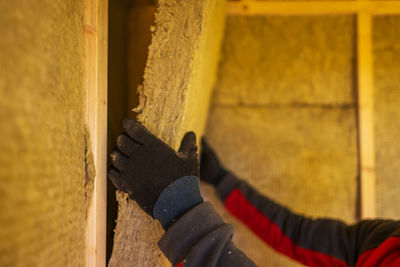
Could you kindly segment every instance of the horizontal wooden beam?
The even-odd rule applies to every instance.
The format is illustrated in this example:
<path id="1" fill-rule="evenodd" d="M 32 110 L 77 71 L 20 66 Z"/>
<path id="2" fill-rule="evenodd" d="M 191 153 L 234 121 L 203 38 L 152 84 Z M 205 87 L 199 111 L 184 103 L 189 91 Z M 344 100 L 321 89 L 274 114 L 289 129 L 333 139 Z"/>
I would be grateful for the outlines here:
<path id="1" fill-rule="evenodd" d="M 307 15 L 326 15 L 349 14 L 356 14 L 361 13 L 375 15 L 381 15 L 400 14 L 400 1 L 228 1 L 227 11 L 228 15 Z"/>

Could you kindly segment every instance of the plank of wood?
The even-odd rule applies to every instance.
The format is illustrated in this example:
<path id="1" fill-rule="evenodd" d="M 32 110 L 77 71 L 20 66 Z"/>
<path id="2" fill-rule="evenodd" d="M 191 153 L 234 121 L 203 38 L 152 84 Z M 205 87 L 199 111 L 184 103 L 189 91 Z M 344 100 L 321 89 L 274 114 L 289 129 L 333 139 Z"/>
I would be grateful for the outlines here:
<path id="1" fill-rule="evenodd" d="M 359 138 L 360 160 L 360 172 L 361 214 L 361 219 L 370 218 L 376 217 L 376 190 L 375 167 L 375 153 L 374 126 L 373 75 L 372 40 L 372 17 L 368 14 L 357 14 L 357 54 L 358 90 Z"/>
<path id="2" fill-rule="evenodd" d="M 355 14 L 360 13 L 380 15 L 396 14 L 400 14 L 400 1 L 228 1 L 227 14 L 230 15 L 323 15 L 346 14 Z"/>
<path id="3" fill-rule="evenodd" d="M 107 33 L 108 21 L 108 0 L 85 0 L 84 34 L 85 42 L 85 85 L 87 92 L 87 99 L 86 116 L 91 138 L 92 150 L 94 157 L 94 162 L 96 173 L 92 198 L 88 213 L 86 245 L 87 250 L 86 255 L 86 266 L 105 266 L 106 254 L 106 164 L 107 142 L 107 51 L 108 37 Z"/>

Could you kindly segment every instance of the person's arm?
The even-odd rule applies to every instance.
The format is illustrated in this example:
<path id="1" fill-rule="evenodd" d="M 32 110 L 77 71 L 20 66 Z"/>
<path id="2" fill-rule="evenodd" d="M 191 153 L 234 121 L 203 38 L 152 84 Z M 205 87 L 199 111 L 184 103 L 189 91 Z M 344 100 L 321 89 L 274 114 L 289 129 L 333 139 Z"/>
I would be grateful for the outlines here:
<path id="1" fill-rule="evenodd" d="M 209 202 L 203 202 L 199 188 L 197 147 L 195 134 L 191 131 L 185 135 L 182 141 L 180 149 L 176 152 L 138 123 L 131 119 L 125 119 L 122 124 L 126 132 L 117 138 L 117 146 L 111 154 L 113 165 L 109 170 L 108 176 L 117 188 L 127 193 L 131 199 L 136 201 L 143 210 L 154 218 L 159 220 L 162 226 L 166 231 L 159 243 L 161 249 L 174 266 L 255 266 L 253 262 L 244 255 L 232 242 L 233 229 L 231 225 L 225 224 Z"/>
<path id="2" fill-rule="evenodd" d="M 310 266 L 362 266 L 374 266 L 384 260 L 395 260 L 400 261 L 400 240 L 399 236 L 400 222 L 379 220 L 363 221 L 353 226 L 349 226 L 339 220 L 323 219 L 314 220 L 294 213 L 259 193 L 246 183 L 222 167 L 216 155 L 203 139 L 201 160 L 200 177 L 207 182 L 216 186 L 217 192 L 226 207 L 232 214 L 243 222 L 256 234 L 269 245 L 276 250 L 303 264 Z"/>
<path id="3" fill-rule="evenodd" d="M 160 248 L 173 265 L 182 266 L 227 266 L 254 267 L 255 265 L 244 253 L 235 246 L 231 239 L 233 234 L 233 229 L 232 225 L 224 223 L 210 202 L 204 202 L 194 207 L 187 212 L 168 228 L 159 243 Z"/>

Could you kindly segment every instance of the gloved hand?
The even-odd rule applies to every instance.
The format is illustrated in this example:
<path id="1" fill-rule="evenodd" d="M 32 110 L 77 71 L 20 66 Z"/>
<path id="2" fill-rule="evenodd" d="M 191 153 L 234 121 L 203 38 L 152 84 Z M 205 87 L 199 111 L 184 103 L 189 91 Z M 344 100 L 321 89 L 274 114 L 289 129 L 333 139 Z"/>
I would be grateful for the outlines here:
<path id="1" fill-rule="evenodd" d="M 121 134 L 117 139 L 117 146 L 111 154 L 111 157 L 113 165 L 109 170 L 108 176 L 117 188 L 129 194 L 129 198 L 136 201 L 143 210 L 153 217 L 161 220 L 157 214 L 160 210 L 165 211 L 168 205 L 168 210 L 167 219 L 164 218 L 164 226 L 181 213 L 185 211 L 186 206 L 196 204 L 202 201 L 200 193 L 198 189 L 198 175 L 199 177 L 196 137 L 193 132 L 188 132 L 182 140 L 180 148 L 178 152 L 175 151 L 140 124 L 132 119 L 124 119 L 122 123 L 125 133 Z M 158 202 L 160 206 L 156 212 L 155 207 L 156 203 L 163 192 L 163 200 Z M 167 190 L 166 190 L 172 184 L 176 184 Z M 170 214 L 171 209 L 176 209 L 171 212 L 175 214 Z M 186 177 L 182 181 L 181 177 Z M 175 183 L 178 179 L 180 182 Z M 173 197 L 177 195 L 175 199 Z"/>
<path id="2" fill-rule="evenodd" d="M 200 163 L 200 179 L 215 186 L 217 186 L 219 183 L 228 173 L 219 161 L 217 156 L 213 149 L 209 146 L 204 137 L 202 139 L 202 147 Z"/>

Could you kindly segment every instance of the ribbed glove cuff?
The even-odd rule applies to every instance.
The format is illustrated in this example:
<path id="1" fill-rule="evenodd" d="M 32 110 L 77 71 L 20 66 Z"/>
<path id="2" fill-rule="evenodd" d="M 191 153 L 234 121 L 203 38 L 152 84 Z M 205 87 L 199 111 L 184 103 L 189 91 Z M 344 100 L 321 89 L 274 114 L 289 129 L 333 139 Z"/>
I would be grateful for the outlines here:
<path id="1" fill-rule="evenodd" d="M 165 188 L 158 198 L 154 207 L 153 212 L 153 217 L 159 220 L 164 229 L 168 227 L 188 210 L 198 204 L 203 202 L 200 191 L 199 186 L 199 178 L 196 176 L 185 176 L 176 180 Z"/>

